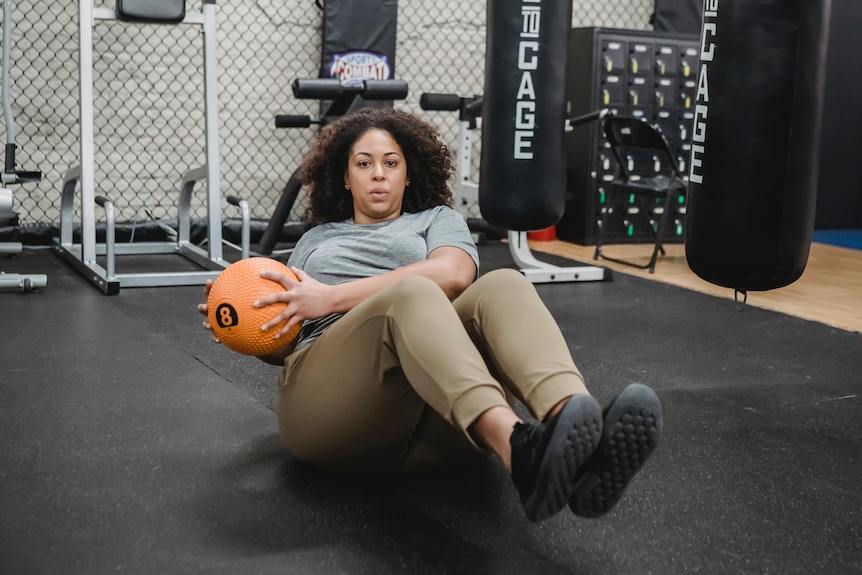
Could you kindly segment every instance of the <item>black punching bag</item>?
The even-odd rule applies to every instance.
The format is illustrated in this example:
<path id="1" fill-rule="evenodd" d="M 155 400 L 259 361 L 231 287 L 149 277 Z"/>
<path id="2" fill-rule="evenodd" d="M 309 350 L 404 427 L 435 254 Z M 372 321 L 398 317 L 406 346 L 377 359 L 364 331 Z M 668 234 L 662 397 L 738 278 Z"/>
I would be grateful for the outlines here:
<path id="1" fill-rule="evenodd" d="M 790 284 L 802 275 L 808 258 L 813 229 L 818 176 L 819 145 L 824 92 L 830 0 L 705 0 L 701 36 L 701 53 L 690 166 L 690 183 L 687 204 L 685 249 L 689 267 L 704 280 L 743 292 L 778 288 Z"/>
<path id="2" fill-rule="evenodd" d="M 564 149 L 566 70 L 572 9 L 571 0 L 488 0 L 485 74 L 482 110 L 482 136 L 479 203 L 482 218 L 492 224 L 515 231 L 541 230 L 555 225 L 562 216 L 565 206 L 565 160 Z"/>

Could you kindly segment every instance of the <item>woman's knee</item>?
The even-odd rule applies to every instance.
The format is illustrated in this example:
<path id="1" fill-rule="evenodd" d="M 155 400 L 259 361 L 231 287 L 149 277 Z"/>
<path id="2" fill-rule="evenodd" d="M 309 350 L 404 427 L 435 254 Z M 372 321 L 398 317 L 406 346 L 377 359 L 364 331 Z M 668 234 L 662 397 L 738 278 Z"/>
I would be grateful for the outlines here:
<path id="1" fill-rule="evenodd" d="M 535 288 L 531 282 L 522 274 L 517 270 L 509 268 L 503 268 L 488 272 L 479 278 L 475 283 L 476 288 L 493 295 L 520 297 L 520 294 L 535 294 Z"/>
<path id="2" fill-rule="evenodd" d="M 409 276 L 400 280 L 391 286 L 385 289 L 390 301 L 396 302 L 400 301 L 424 303 L 436 300 L 449 301 L 442 289 L 431 279 L 421 276 Z"/>

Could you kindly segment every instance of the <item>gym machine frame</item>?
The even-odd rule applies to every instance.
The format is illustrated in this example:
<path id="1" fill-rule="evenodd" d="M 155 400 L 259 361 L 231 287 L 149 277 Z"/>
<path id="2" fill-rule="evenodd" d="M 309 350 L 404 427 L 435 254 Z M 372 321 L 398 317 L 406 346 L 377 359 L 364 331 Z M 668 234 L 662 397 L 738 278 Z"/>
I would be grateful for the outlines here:
<path id="1" fill-rule="evenodd" d="M 470 179 L 469 174 L 472 168 L 472 130 L 477 129 L 481 120 L 482 96 L 462 97 L 455 94 L 445 94 L 423 93 L 420 97 L 420 107 L 427 111 L 459 111 L 459 139 L 456 165 L 455 206 L 466 218 L 465 207 L 469 201 L 478 201 L 478 184 Z M 612 272 L 605 268 L 593 266 L 562 267 L 535 259 L 531 251 L 528 241 L 528 232 L 508 230 L 507 234 L 510 253 L 520 272 L 533 284 L 584 281 L 603 281 L 612 279 Z M 572 126 L 602 119 L 609 113 L 606 108 L 566 121 Z"/>
<path id="2" fill-rule="evenodd" d="M 3 0 L 2 51 L 2 103 L 6 132 L 5 158 L 0 189 L 0 217 L 11 215 L 17 222 L 17 215 L 12 211 L 14 195 L 9 185 L 41 181 L 41 171 L 16 171 L 15 150 L 16 129 L 11 105 L 10 68 L 12 13 L 12 0 Z M 43 274 L 25 274 L 7 273 L 0 271 L 0 290 L 16 290 L 28 292 L 47 286 L 47 276 Z M 19 242 L 0 242 L 0 254 L 17 254 L 22 252 L 24 246 Z"/>
<path id="3" fill-rule="evenodd" d="M 208 279 L 214 279 L 230 263 L 223 259 L 219 163 L 215 0 L 202 0 L 201 12 L 188 12 L 178 24 L 200 26 L 203 35 L 206 164 L 188 171 L 182 176 L 179 193 L 177 241 L 163 241 L 116 244 L 114 237 L 114 205 L 107 197 L 95 195 L 93 81 L 93 30 L 96 20 L 121 20 L 115 9 L 93 6 L 93 0 L 81 0 L 79 4 L 80 134 L 80 164 L 70 169 L 64 177 L 60 212 L 60 238 L 54 240 L 54 250 L 107 295 L 118 294 L 120 287 L 141 287 L 201 285 Z M 123 255 L 147 255 L 152 254 L 172 254 L 182 256 L 204 269 L 199 271 L 183 271 L 136 273 L 116 273 L 116 257 Z M 206 179 L 207 231 L 207 251 L 190 242 L 191 195 L 196 183 Z M 75 243 L 73 237 L 75 190 L 79 182 L 81 190 L 81 244 Z M 106 240 L 104 244 L 96 244 L 95 205 L 104 208 L 106 220 Z M 243 209 L 243 201 L 229 197 L 229 202 Z M 105 256 L 105 268 L 97 262 L 97 256 Z"/>

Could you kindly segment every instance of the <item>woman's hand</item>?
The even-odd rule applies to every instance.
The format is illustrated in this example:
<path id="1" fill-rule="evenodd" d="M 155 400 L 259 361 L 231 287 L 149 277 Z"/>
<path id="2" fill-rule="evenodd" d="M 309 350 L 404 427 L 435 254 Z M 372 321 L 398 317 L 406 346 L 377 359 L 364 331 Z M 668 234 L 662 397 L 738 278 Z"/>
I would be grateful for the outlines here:
<path id="1" fill-rule="evenodd" d="M 208 319 L 208 309 L 207 300 L 213 284 L 212 280 L 207 279 L 204 286 L 204 303 L 197 304 L 197 311 L 203 315 L 205 318 L 201 325 L 212 334 L 212 340 L 216 343 L 221 343 L 221 341 L 217 338 L 213 332 L 212 327 Z"/>
<path id="2" fill-rule="evenodd" d="M 284 336 L 294 326 L 305 320 L 323 317 L 333 311 L 333 286 L 322 283 L 310 277 L 303 271 L 297 268 L 290 268 L 297 277 L 296 280 L 284 274 L 268 271 L 261 272 L 262 277 L 279 283 L 284 287 L 285 291 L 264 296 L 254 303 L 255 307 L 261 307 L 277 303 L 283 303 L 287 304 L 283 311 L 264 324 L 261 329 L 268 330 L 286 320 L 285 324 L 276 335 L 276 337 Z"/>
<path id="3" fill-rule="evenodd" d="M 213 280 L 206 280 L 204 287 L 204 303 L 197 304 L 197 309 L 205 318 L 201 325 L 211 333 L 213 342 L 218 343 L 222 343 L 215 335 L 208 318 L 208 309 L 207 300 L 213 284 Z M 283 365 L 284 360 L 293 350 L 295 346 L 295 341 L 286 342 L 286 346 L 274 353 L 264 356 L 256 356 L 263 362 L 274 365 Z"/>

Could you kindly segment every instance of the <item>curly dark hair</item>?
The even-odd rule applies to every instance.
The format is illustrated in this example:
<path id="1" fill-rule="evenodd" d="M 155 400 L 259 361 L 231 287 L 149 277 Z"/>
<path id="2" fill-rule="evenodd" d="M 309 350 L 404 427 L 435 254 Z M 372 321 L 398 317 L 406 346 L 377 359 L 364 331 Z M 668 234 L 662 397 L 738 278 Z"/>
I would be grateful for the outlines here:
<path id="1" fill-rule="evenodd" d="M 351 194 L 344 186 L 344 175 L 347 169 L 350 149 L 356 140 L 369 130 L 378 129 L 388 132 L 401 148 L 405 157 L 410 185 L 405 191 L 402 212 L 414 213 L 440 205 L 452 206 L 453 196 L 448 181 L 453 172 L 450 150 L 442 141 L 438 129 L 410 114 L 387 107 L 367 107 L 340 118 L 322 128 L 314 148 L 305 157 L 299 171 L 299 178 L 310 188 L 309 205 L 305 213 L 306 220 L 313 225 L 353 218 L 353 202 Z"/>

